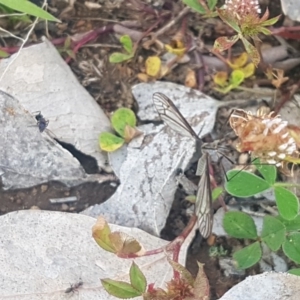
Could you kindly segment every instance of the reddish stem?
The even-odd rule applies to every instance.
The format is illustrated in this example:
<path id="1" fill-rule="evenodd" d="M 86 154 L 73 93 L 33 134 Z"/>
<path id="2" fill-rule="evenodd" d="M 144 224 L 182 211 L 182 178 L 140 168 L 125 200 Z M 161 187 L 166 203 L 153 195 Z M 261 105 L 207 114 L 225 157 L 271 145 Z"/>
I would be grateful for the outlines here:
<path id="1" fill-rule="evenodd" d="M 272 28 L 270 29 L 273 35 L 277 35 L 285 38 L 292 39 L 300 39 L 300 26 L 290 26 L 292 27 L 288 27 Z M 293 33 L 293 31 L 297 31 L 297 33 Z"/>
<path id="2" fill-rule="evenodd" d="M 75 45 L 73 49 L 72 50 L 75 55 L 81 47 L 90 41 L 94 40 L 95 39 L 100 35 L 106 33 L 110 33 L 114 31 L 114 25 L 108 25 L 94 30 L 86 34 L 81 40 L 76 43 L 74 43 Z M 66 59 L 66 63 L 67 63 L 73 58 L 69 57 Z"/>

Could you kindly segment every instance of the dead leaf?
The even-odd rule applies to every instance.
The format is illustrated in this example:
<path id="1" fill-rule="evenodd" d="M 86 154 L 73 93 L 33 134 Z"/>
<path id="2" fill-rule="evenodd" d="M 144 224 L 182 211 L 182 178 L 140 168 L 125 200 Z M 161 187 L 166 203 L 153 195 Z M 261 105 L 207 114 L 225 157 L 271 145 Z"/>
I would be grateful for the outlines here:
<path id="1" fill-rule="evenodd" d="M 272 74 L 274 79 L 270 82 L 278 89 L 281 87 L 282 83 L 283 84 L 290 79 L 288 78 L 290 77 L 284 77 L 284 71 L 280 69 L 273 69 L 273 70 Z"/>
<path id="2" fill-rule="evenodd" d="M 128 125 L 126 125 L 124 131 L 124 138 L 126 143 L 128 143 L 133 139 L 136 137 L 141 136 L 139 135 L 144 134 L 141 131 L 136 128 L 134 128 Z"/>
<path id="3" fill-rule="evenodd" d="M 196 75 L 195 71 L 191 69 L 188 69 L 187 74 L 185 80 L 185 86 L 192 88 L 195 88 L 197 86 L 197 82 Z"/>
<path id="4" fill-rule="evenodd" d="M 127 257 L 133 254 L 138 256 L 142 256 L 145 252 L 145 250 L 141 244 L 133 237 L 123 232 L 114 232 L 109 235 L 109 238 L 112 245 L 113 245 L 116 252 L 115 253 L 120 257 Z"/>
<path id="5" fill-rule="evenodd" d="M 223 87 L 227 85 L 228 76 L 227 72 L 221 71 L 219 72 L 218 72 L 213 76 L 213 80 L 215 84 L 220 86 Z"/>

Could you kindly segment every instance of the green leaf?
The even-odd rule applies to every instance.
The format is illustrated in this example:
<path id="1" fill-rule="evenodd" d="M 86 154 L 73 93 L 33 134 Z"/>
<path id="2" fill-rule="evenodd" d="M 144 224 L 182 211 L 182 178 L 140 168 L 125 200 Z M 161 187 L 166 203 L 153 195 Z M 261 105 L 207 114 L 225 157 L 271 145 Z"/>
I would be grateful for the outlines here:
<path id="1" fill-rule="evenodd" d="M 100 134 L 99 139 L 99 144 L 101 149 L 108 152 L 112 152 L 120 148 L 124 143 L 125 142 L 124 139 L 120 138 L 113 134 L 108 132 L 104 132 Z"/>
<path id="2" fill-rule="evenodd" d="M 241 39 L 248 54 L 252 61 L 255 65 L 256 66 L 258 66 L 259 63 L 261 58 L 260 59 L 260 55 L 258 51 L 247 39 L 242 36 L 240 36 Z"/>
<path id="3" fill-rule="evenodd" d="M 300 276 L 300 268 L 294 268 L 296 269 L 291 269 L 287 272 L 290 274 Z"/>
<path id="4" fill-rule="evenodd" d="M 219 0 L 207 0 L 207 3 L 210 10 L 212 11 L 215 7 L 218 1 Z"/>
<path id="5" fill-rule="evenodd" d="M 253 174 L 246 171 L 234 170 L 230 170 L 227 174 L 228 181 L 226 182 L 225 187 L 226 191 L 230 194 L 234 196 L 241 197 L 248 197 L 264 191 L 270 188 L 272 186 L 268 182 L 261 178 Z"/>
<path id="6" fill-rule="evenodd" d="M 233 89 L 235 88 L 231 85 L 229 85 L 223 88 L 215 88 L 213 89 L 219 92 L 219 93 L 226 94 L 232 90 Z"/>
<path id="7" fill-rule="evenodd" d="M 41 8 L 27 0 L 0 0 L 0 3 L 10 8 L 20 12 L 26 13 L 33 16 L 41 18 L 46 20 L 59 22 L 61 21 L 57 19 L 53 16 Z"/>
<path id="8" fill-rule="evenodd" d="M 300 263 L 300 233 L 296 232 L 292 233 L 288 236 L 283 244 L 282 248 L 287 257 L 297 263 Z"/>
<path id="9" fill-rule="evenodd" d="M 274 217 L 266 215 L 264 218 L 263 227 L 261 235 L 262 240 L 263 240 L 272 251 L 277 251 L 285 240 L 285 236 L 286 232 L 285 226 L 277 219 Z"/>
<path id="10" fill-rule="evenodd" d="M 131 285 L 142 294 L 143 293 L 145 292 L 147 285 L 147 283 L 146 279 L 144 275 L 136 264 L 137 263 L 133 262 L 130 269 L 130 277 Z"/>
<path id="11" fill-rule="evenodd" d="M 0 3 L 0 12 L 1 14 L 10 15 L 9 18 L 9 24 L 15 24 L 15 22 L 31 23 L 33 23 L 32 22 L 29 15 L 26 14 L 22 15 L 12 15 L 16 13 L 16 11 Z M 11 21 L 13 22 L 10 22 Z"/>
<path id="12" fill-rule="evenodd" d="M 262 255 L 262 251 L 259 242 L 256 242 L 238 251 L 233 254 L 233 257 L 236 261 L 238 265 L 238 268 L 243 269 L 249 268 L 255 264 L 260 260 Z"/>
<path id="13" fill-rule="evenodd" d="M 195 204 L 196 200 L 196 195 L 189 195 L 185 197 L 185 201 L 186 200 L 192 203 L 193 204 Z"/>
<path id="14" fill-rule="evenodd" d="M 71 50 L 66 50 L 67 55 L 73 59 L 74 61 L 76 59 L 76 55 L 74 51 L 70 49 Z"/>
<path id="15" fill-rule="evenodd" d="M 128 283 L 120 281 L 117 281 L 109 279 L 101 279 L 101 282 L 104 288 L 110 295 L 123 299 L 128 299 L 140 296 L 142 295 L 142 293 L 138 291 Z"/>
<path id="16" fill-rule="evenodd" d="M 277 175 L 277 169 L 274 165 L 262 164 L 260 163 L 259 159 L 255 159 L 253 162 L 258 170 L 267 182 L 271 185 L 272 185 L 275 183 Z"/>
<path id="17" fill-rule="evenodd" d="M 252 218 L 245 213 L 237 211 L 230 211 L 224 214 L 223 225 L 225 231 L 231 236 L 237 238 L 241 238 L 256 239 L 257 237 L 257 233 L 255 224 Z"/>
<path id="18" fill-rule="evenodd" d="M 241 33 L 241 30 L 239 26 L 237 21 L 233 18 L 231 12 L 227 12 L 229 11 L 225 9 L 220 8 L 222 9 L 217 9 L 218 14 L 221 19 L 226 23 L 234 30 L 238 33 Z"/>
<path id="19" fill-rule="evenodd" d="M 117 52 L 115 52 L 113 53 L 109 56 L 109 62 L 112 63 L 120 63 L 130 59 L 135 55 L 131 53 L 132 54 L 128 54 Z"/>
<path id="20" fill-rule="evenodd" d="M 212 201 L 214 201 L 218 199 L 224 191 L 223 187 L 217 187 L 213 189 L 212 192 Z"/>
<path id="21" fill-rule="evenodd" d="M 198 0 L 183 0 L 182 2 L 192 9 L 201 14 L 205 14 L 206 12 L 202 5 L 200 4 Z"/>
<path id="22" fill-rule="evenodd" d="M 260 24 L 260 26 L 269 26 L 273 25 L 278 21 L 281 16 L 281 15 L 274 17 L 265 21 Z"/>
<path id="23" fill-rule="evenodd" d="M 114 253 L 116 252 L 114 247 L 111 242 L 109 236 L 111 233 L 111 232 L 110 228 L 105 220 L 104 221 L 100 226 L 96 223 L 97 224 L 93 226 L 92 231 L 92 235 L 94 239 L 99 246 L 106 251 Z M 99 217 L 99 219 L 97 219 L 101 222 Z"/>
<path id="24" fill-rule="evenodd" d="M 270 35 L 273 33 L 268 29 L 263 27 L 260 27 L 256 29 L 261 33 L 265 35 Z"/>
<path id="25" fill-rule="evenodd" d="M 295 219 L 291 220 L 287 220 L 279 216 L 277 216 L 277 219 L 281 221 L 281 223 L 285 225 L 286 229 L 286 231 L 299 231 L 300 229 L 300 215 L 298 215 Z"/>
<path id="26" fill-rule="evenodd" d="M 279 213 L 284 219 L 291 220 L 295 219 L 297 217 L 299 210 L 299 202 L 295 194 L 288 190 L 284 188 L 279 186 L 275 186 L 274 188 L 276 201 Z"/>
<path id="27" fill-rule="evenodd" d="M 0 57 L 2 58 L 6 58 L 10 56 L 10 54 L 0 49 Z"/>
<path id="28" fill-rule="evenodd" d="M 245 77 L 244 72 L 240 70 L 233 70 L 231 74 L 230 79 L 229 81 L 233 88 L 236 88 L 237 87 L 244 81 Z"/>
<path id="29" fill-rule="evenodd" d="M 128 125 L 131 127 L 135 127 L 136 125 L 136 117 L 133 111 L 127 108 L 120 108 L 116 111 L 115 111 L 111 118 L 111 122 L 113 127 L 118 134 L 123 137 L 124 137 L 124 133 L 126 125 Z"/>
<path id="30" fill-rule="evenodd" d="M 132 55 L 133 47 L 132 41 L 130 37 L 131 36 L 125 35 L 124 35 L 120 37 L 120 41 L 123 47 L 128 53 Z"/>
<path id="31" fill-rule="evenodd" d="M 68 37 L 65 39 L 64 45 L 64 49 L 69 49 L 71 45 L 71 41 L 72 41 L 70 36 L 66 36 Z"/>

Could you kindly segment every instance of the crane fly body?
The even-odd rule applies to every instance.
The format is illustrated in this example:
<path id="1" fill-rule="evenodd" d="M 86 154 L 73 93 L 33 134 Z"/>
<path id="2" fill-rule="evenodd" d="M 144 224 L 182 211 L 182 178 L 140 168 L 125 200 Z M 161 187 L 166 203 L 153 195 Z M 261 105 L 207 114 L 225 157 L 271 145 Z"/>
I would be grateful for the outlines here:
<path id="1" fill-rule="evenodd" d="M 201 176 L 197 190 L 197 195 L 195 205 L 195 214 L 197 217 L 197 223 L 200 234 L 205 238 L 209 237 L 212 231 L 213 220 L 212 205 L 212 201 L 209 170 L 209 157 L 208 153 L 203 153 L 198 162 L 196 175 Z M 180 134 L 194 139 L 202 144 L 201 140 L 174 104 L 168 97 L 161 93 L 153 93 L 153 101 L 157 111 L 163 121 L 171 128 Z"/>

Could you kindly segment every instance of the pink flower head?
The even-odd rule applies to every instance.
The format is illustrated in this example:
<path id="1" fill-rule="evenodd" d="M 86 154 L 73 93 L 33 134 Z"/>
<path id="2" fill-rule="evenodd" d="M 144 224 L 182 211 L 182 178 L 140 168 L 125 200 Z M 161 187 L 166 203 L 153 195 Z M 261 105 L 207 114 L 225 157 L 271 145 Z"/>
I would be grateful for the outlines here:
<path id="1" fill-rule="evenodd" d="M 259 15 L 261 12 L 260 6 L 258 0 L 225 0 L 225 3 L 223 7 L 227 12 L 233 15 L 239 20 L 243 20 L 244 18 L 248 18 L 250 15 L 252 18 L 256 18 L 259 19 Z"/>

